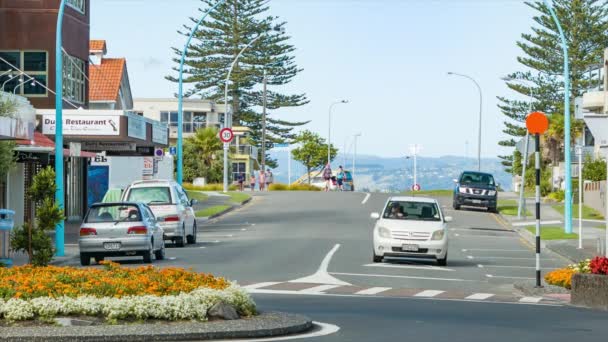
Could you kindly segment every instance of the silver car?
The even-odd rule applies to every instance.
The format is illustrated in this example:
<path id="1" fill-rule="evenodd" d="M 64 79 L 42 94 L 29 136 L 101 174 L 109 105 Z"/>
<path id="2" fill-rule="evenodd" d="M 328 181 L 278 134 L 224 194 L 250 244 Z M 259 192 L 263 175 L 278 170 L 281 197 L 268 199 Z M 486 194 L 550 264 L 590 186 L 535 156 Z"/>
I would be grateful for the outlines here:
<path id="1" fill-rule="evenodd" d="M 91 206 L 81 226 L 79 242 L 80 260 L 83 266 L 90 265 L 92 257 L 98 263 L 106 257 L 117 256 L 142 256 L 145 263 L 151 263 L 153 254 L 158 261 L 165 258 L 165 246 L 163 238 L 164 233 L 155 216 L 146 204 L 129 202 L 119 202 L 117 203 L 98 203 Z"/>

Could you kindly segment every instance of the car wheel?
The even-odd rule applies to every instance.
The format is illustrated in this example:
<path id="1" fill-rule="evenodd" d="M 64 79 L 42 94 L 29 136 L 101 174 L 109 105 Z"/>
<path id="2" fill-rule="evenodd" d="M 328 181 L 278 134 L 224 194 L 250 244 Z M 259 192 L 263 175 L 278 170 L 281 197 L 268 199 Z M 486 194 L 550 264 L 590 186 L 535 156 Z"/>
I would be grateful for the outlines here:
<path id="1" fill-rule="evenodd" d="M 180 237 L 176 237 L 176 246 L 181 248 L 184 247 L 185 247 L 186 239 L 185 224 L 182 228 L 182 236 Z"/>
<path id="2" fill-rule="evenodd" d="M 80 262 L 82 266 L 89 266 L 91 261 L 91 257 L 89 254 L 81 253 L 80 254 Z"/>
<path id="3" fill-rule="evenodd" d="M 374 252 L 373 255 L 373 262 L 375 263 L 379 263 L 383 261 L 383 257 L 381 256 L 377 256 Z"/>
<path id="4" fill-rule="evenodd" d="M 196 244 L 197 240 L 197 230 L 196 219 L 193 224 L 192 235 L 188 235 L 187 240 L 188 244 Z"/>
<path id="5" fill-rule="evenodd" d="M 95 257 L 94 258 L 96 263 L 99 264 L 100 264 L 100 262 L 104 261 L 104 257 L 102 256 L 97 256 Z"/>
<path id="6" fill-rule="evenodd" d="M 152 263 L 152 255 L 154 254 L 153 249 L 153 243 L 152 240 L 148 250 L 144 252 L 143 257 L 143 262 L 147 264 Z"/>
<path id="7" fill-rule="evenodd" d="M 440 266 L 447 266 L 447 261 L 448 257 L 447 252 L 445 256 L 443 259 L 437 259 L 437 264 Z"/>
<path id="8" fill-rule="evenodd" d="M 459 205 L 455 202 L 453 202 L 453 209 L 456 210 L 460 210 L 461 206 Z"/>
<path id="9" fill-rule="evenodd" d="M 155 252 L 155 256 L 156 260 L 164 260 L 165 258 L 165 245 L 164 241 L 162 241 L 161 246 L 161 248 Z"/>

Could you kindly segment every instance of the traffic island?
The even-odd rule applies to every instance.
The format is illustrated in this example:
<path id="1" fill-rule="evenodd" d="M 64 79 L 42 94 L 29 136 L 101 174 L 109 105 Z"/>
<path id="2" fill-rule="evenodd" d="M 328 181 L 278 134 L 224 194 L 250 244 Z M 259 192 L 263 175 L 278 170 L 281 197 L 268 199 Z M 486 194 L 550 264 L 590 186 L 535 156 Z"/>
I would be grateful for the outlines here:
<path id="1" fill-rule="evenodd" d="M 608 310 L 608 276 L 601 274 L 592 274 L 576 273 L 572 277 L 571 303 L 574 305 L 604 310 Z"/>

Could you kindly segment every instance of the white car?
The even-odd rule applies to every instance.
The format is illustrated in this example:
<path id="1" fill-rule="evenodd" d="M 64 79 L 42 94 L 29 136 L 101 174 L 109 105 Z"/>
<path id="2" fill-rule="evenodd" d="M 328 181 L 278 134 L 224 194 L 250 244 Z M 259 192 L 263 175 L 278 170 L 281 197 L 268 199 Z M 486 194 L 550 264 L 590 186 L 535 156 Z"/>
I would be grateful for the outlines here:
<path id="1" fill-rule="evenodd" d="M 382 262 L 385 257 L 428 258 L 435 259 L 439 265 L 446 266 L 448 255 L 448 242 L 447 223 L 453 218 L 444 216 L 437 201 L 431 198 L 415 197 L 391 197 L 387 201 L 382 214 L 372 212 L 371 217 L 377 220 L 373 230 L 373 262 Z"/>
<path id="2" fill-rule="evenodd" d="M 160 225 L 164 231 L 164 240 L 170 240 L 179 247 L 184 247 L 186 243 L 192 244 L 196 243 L 197 230 L 195 213 L 192 207 L 198 201 L 189 199 L 185 190 L 177 182 L 170 180 L 145 180 L 133 182 L 123 193 L 122 200 L 126 202 L 142 202 L 148 205 L 158 220 Z"/>

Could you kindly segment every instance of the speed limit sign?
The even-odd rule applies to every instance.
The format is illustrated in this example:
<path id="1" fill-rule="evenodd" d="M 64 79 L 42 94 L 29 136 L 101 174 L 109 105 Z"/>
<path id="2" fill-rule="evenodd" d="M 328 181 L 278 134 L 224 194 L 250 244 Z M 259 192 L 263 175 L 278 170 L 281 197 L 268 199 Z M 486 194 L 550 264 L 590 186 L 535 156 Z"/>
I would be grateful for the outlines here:
<path id="1" fill-rule="evenodd" d="M 412 191 L 420 191 L 421 189 L 420 185 L 418 184 L 414 184 L 412 187 Z"/>
<path id="2" fill-rule="evenodd" d="M 228 128 L 223 128 L 220 132 L 220 140 L 225 143 L 229 143 L 233 140 L 234 136 L 232 129 Z"/>

